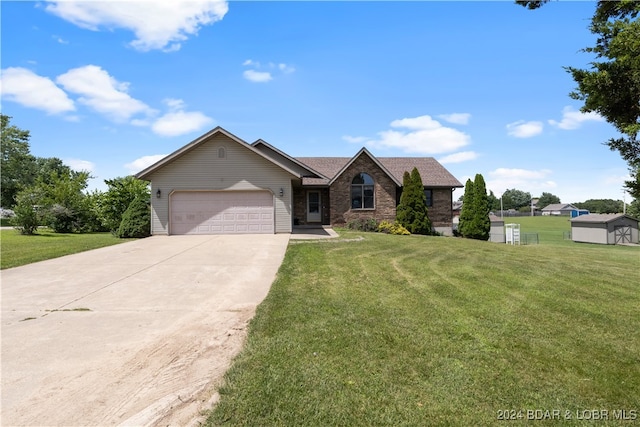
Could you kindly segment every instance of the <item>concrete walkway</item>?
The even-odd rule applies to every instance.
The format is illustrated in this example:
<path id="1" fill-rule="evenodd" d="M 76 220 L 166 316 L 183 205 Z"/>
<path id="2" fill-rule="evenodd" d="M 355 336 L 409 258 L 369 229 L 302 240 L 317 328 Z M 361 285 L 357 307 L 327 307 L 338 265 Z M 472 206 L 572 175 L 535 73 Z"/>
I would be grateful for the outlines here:
<path id="1" fill-rule="evenodd" d="M 2 271 L 2 378 L 1 425 L 27 425 L 186 425 L 197 416 L 243 343 L 246 324 L 267 293 L 282 261 L 290 235 L 196 236 L 157 236 Z"/>

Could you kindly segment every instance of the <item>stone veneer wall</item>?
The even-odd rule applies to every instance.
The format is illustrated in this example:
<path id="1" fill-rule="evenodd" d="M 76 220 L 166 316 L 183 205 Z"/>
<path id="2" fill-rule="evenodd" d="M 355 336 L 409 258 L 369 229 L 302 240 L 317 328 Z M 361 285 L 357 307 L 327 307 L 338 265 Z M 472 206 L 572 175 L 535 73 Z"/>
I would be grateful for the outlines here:
<path id="1" fill-rule="evenodd" d="M 396 214 L 396 184 L 365 154 L 361 154 L 338 178 L 330 187 L 330 225 L 343 225 L 355 219 L 368 219 L 373 218 L 379 221 L 385 220 L 394 221 Z M 361 172 L 367 173 L 374 179 L 375 185 L 374 198 L 375 209 L 351 210 L 351 184 L 354 177 Z"/>

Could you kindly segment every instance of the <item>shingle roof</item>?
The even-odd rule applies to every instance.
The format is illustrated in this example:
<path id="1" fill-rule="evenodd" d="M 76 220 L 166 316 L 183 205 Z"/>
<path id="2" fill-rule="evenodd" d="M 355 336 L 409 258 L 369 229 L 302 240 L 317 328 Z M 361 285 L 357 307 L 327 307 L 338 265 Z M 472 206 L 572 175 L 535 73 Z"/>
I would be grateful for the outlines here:
<path id="1" fill-rule="evenodd" d="M 463 187 L 463 185 L 446 169 L 432 157 L 376 157 L 379 162 L 392 174 L 397 181 L 402 182 L 405 171 L 410 171 L 416 167 L 420 173 L 424 186 L 431 187 Z M 346 157 L 298 157 L 295 159 L 304 164 L 330 178 L 334 178 L 352 158 Z M 315 178 L 304 178 L 303 184 L 308 185 L 327 185 L 329 181 Z"/>
<path id="2" fill-rule="evenodd" d="M 546 211 L 557 211 L 569 209 L 579 209 L 573 205 L 569 203 L 561 203 L 559 204 L 551 204 L 546 206 L 541 210 Z"/>
<path id="3" fill-rule="evenodd" d="M 625 217 L 638 221 L 634 218 L 633 218 L 625 214 L 619 213 L 617 214 L 592 214 L 582 215 L 571 219 L 571 222 L 605 223 L 608 223 L 615 220 Z"/>

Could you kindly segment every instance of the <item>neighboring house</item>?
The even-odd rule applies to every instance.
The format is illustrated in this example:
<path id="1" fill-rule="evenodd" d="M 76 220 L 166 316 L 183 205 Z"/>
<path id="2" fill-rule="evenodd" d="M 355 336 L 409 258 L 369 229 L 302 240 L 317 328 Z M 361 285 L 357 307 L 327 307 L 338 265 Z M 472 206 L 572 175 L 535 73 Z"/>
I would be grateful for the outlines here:
<path id="1" fill-rule="evenodd" d="M 579 216 L 571 219 L 571 232 L 572 240 L 576 242 L 580 242 L 606 244 L 618 244 L 639 243 L 639 220 L 631 217 L 625 214 L 590 214 Z"/>
<path id="2" fill-rule="evenodd" d="M 377 158 L 363 147 L 353 158 L 332 157 L 294 158 L 262 140 L 249 144 L 222 128 L 217 127 L 137 174 L 137 178 L 151 181 L 152 234 L 290 233 L 294 225 L 344 225 L 355 219 L 394 220 L 402 189 L 403 173 L 417 167 L 423 180 L 430 218 L 435 229 L 445 234 L 452 233 L 452 192 L 463 185 L 433 158 L 417 157 Z"/>
<path id="3" fill-rule="evenodd" d="M 553 216 L 567 215 L 567 216 L 571 215 L 571 211 L 578 210 L 578 208 L 572 204 L 559 203 L 561 204 L 554 204 L 548 205 L 542 209 L 542 215 L 555 215 Z"/>

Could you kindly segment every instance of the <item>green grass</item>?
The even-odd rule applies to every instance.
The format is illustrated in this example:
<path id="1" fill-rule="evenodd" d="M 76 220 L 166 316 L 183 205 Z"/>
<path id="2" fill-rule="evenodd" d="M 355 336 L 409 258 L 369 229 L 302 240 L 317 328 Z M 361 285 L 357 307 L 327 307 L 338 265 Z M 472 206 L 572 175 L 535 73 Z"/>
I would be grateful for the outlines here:
<path id="1" fill-rule="evenodd" d="M 14 267 L 93 249 L 121 243 L 132 239 L 119 239 L 108 233 L 94 233 L 76 234 L 54 233 L 46 229 L 39 229 L 38 234 L 30 236 L 21 234 L 15 230 L 0 230 L 0 242 L 1 246 L 0 259 L 0 268 L 2 269 Z"/>
<path id="2" fill-rule="evenodd" d="M 542 216 L 528 217 L 504 217 L 505 224 L 512 223 L 520 224 L 520 229 L 521 233 L 538 233 L 539 244 L 544 244 L 572 246 L 577 244 L 570 240 L 570 236 L 566 241 L 564 238 L 564 233 L 569 233 L 571 229 L 570 217 L 566 216 Z"/>
<path id="3" fill-rule="evenodd" d="M 361 241 L 328 241 L 291 244 L 273 286 L 251 322 L 246 346 L 233 364 L 220 391 L 221 399 L 208 420 L 208 425 L 401 426 L 432 425 L 497 425 L 500 410 L 522 411 L 526 425 L 527 410 L 560 410 L 561 420 L 537 421 L 536 425 L 594 425 L 591 421 L 575 420 L 577 410 L 606 409 L 613 419 L 613 410 L 640 410 L 640 277 L 639 248 L 575 244 L 543 245 L 542 233 L 540 246 L 510 246 L 462 239 L 414 236 L 397 236 L 340 231 L 344 239 L 365 236 Z M 611 426 L 628 423 L 609 420 Z M 573 420 L 563 419 L 568 410 Z"/>

